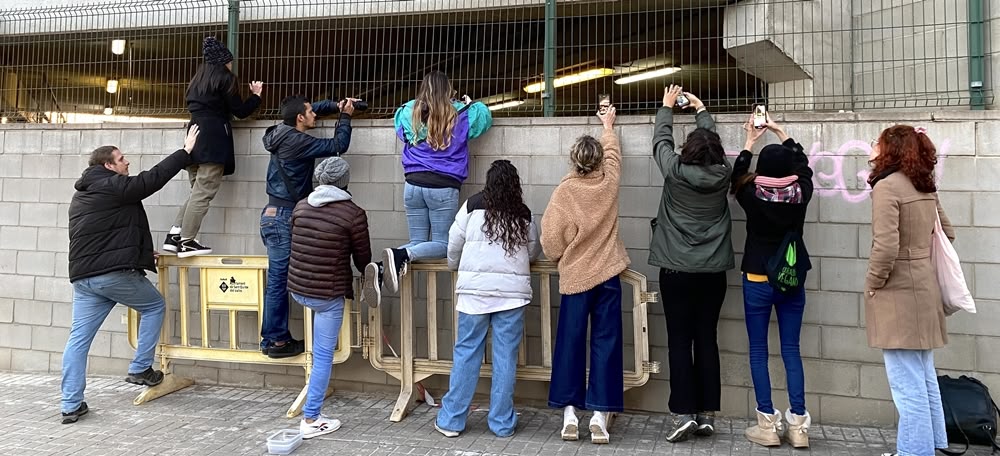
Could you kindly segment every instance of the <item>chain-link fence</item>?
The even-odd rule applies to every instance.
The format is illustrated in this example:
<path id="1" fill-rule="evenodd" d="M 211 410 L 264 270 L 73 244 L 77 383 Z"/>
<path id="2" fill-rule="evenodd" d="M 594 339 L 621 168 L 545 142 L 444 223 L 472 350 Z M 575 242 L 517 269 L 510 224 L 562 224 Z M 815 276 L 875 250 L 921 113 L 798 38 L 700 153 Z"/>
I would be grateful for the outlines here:
<path id="1" fill-rule="evenodd" d="M 782 110 L 816 111 L 882 108 L 989 107 L 993 102 L 991 30 L 998 29 L 988 2 L 981 0 L 414 0 L 177 0 L 173 1 L 119 0 L 99 4 L 0 11 L 0 113 L 7 121 L 60 122 L 107 114 L 131 117 L 186 118 L 185 87 L 201 61 L 201 39 L 211 34 L 237 50 L 236 69 L 245 96 L 249 80 L 265 81 L 260 118 L 275 118 L 280 99 L 298 93 L 315 98 L 355 96 L 367 100 L 371 108 L 365 115 L 385 118 L 414 95 L 424 74 L 433 68 L 448 73 L 457 92 L 488 103 L 498 116 L 580 115 L 594 112 L 599 94 L 609 94 L 621 113 L 638 114 L 654 113 L 666 84 L 677 83 L 701 97 L 715 111 L 746 111 L 757 102 Z"/>

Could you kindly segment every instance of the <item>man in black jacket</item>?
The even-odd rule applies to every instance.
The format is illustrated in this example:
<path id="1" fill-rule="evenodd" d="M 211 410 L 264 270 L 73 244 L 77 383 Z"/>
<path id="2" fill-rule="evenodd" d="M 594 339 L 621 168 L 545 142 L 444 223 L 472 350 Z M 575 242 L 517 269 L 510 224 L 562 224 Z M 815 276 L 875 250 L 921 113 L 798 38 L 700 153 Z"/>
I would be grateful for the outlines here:
<path id="1" fill-rule="evenodd" d="M 263 138 L 264 146 L 271 154 L 266 176 L 266 189 L 269 200 L 260 217 L 260 233 L 268 255 L 268 266 L 261 334 L 261 352 L 272 358 L 283 358 L 296 356 L 304 351 L 304 343 L 293 339 L 288 329 L 288 300 L 287 279 L 291 246 L 291 215 L 296 204 L 313 191 L 312 180 L 316 159 L 342 155 L 349 148 L 351 136 L 351 116 L 354 112 L 353 99 L 344 100 L 338 104 L 330 100 L 323 100 L 312 104 L 303 96 L 289 96 L 281 102 L 282 123 L 268 128 Z M 339 111 L 340 118 L 333 138 L 318 138 L 305 132 L 315 127 L 317 115 L 332 114 Z"/>
<path id="2" fill-rule="evenodd" d="M 89 165 L 75 185 L 76 192 L 69 207 L 69 277 L 74 289 L 72 326 L 63 357 L 62 399 L 61 406 L 63 424 L 73 423 L 88 411 L 84 396 L 87 355 L 98 330 L 116 303 L 121 303 L 139 312 L 141 316 L 136 354 L 128 370 L 126 382 L 153 387 L 163 381 L 163 373 L 151 368 L 165 312 L 165 303 L 161 294 L 145 276 L 145 270 L 155 271 L 155 250 L 142 200 L 159 190 L 191 161 L 190 154 L 196 142 L 198 127 L 193 125 L 185 139 L 184 148 L 176 151 L 151 169 L 129 177 L 129 163 L 116 146 L 101 146 L 91 153 Z"/>

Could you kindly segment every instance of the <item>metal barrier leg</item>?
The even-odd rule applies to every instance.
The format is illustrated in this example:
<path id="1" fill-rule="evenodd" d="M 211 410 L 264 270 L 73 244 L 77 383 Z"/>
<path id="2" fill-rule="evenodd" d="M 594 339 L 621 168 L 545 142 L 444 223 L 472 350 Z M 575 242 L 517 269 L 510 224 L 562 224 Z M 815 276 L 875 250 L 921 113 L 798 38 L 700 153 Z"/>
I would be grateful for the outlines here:
<path id="1" fill-rule="evenodd" d="M 166 373 L 162 381 L 159 385 L 152 387 L 146 389 L 137 396 L 133 401 L 133 405 L 139 405 L 178 391 L 194 384 L 192 379 L 175 375 L 171 373 Z"/>
<path id="2" fill-rule="evenodd" d="M 414 272 L 410 271 L 402 279 L 400 294 L 400 306 L 401 338 L 400 342 L 401 388 L 399 396 L 390 417 L 390 421 L 399 422 L 406 416 L 407 410 L 414 402 L 413 394 L 414 380 L 414 359 L 413 346 L 415 342 L 413 334 L 413 318 L 412 285 Z"/>
<path id="3" fill-rule="evenodd" d="M 294 418 L 298 416 L 302 413 L 303 406 L 307 396 L 308 388 L 308 381 L 291 405 L 286 413 L 286 418 Z"/>

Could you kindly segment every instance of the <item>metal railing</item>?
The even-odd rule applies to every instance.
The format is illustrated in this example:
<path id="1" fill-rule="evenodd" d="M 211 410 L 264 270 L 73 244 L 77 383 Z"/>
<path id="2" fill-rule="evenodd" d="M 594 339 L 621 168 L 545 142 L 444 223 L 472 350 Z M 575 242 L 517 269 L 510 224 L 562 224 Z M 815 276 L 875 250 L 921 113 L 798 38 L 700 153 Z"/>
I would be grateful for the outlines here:
<path id="1" fill-rule="evenodd" d="M 257 118 L 275 118 L 282 97 L 300 93 L 314 98 L 356 96 L 370 101 L 369 117 L 384 118 L 415 94 L 422 77 L 430 68 L 448 72 L 457 91 L 495 106 L 497 116 L 578 115 L 593 113 L 598 93 L 609 93 L 622 114 L 649 114 L 659 106 L 664 84 L 681 83 L 717 111 L 746 111 L 754 103 L 766 103 L 782 110 L 849 110 L 879 108 L 970 106 L 976 108 L 993 104 L 994 76 L 987 80 L 986 57 L 997 53 L 989 39 L 995 24 L 989 3 L 981 0 L 864 1 L 850 0 L 318 0 L 314 1 L 284 0 L 114 0 L 91 5 L 0 10 L 0 115 L 10 121 L 53 122 L 110 119 L 145 117 L 187 118 L 183 91 L 201 59 L 201 40 L 209 34 L 227 42 L 238 56 L 236 66 L 244 96 L 248 80 L 264 80 L 264 102 Z"/>
<path id="2" fill-rule="evenodd" d="M 296 366 L 304 369 L 307 384 L 313 362 L 312 311 L 303 306 L 304 353 L 293 357 L 274 359 L 262 354 L 259 347 L 259 336 L 263 316 L 265 273 L 268 263 L 266 256 L 231 256 L 207 255 L 181 259 L 175 256 L 163 255 L 157 259 L 158 288 L 163 295 L 167 306 L 158 350 L 161 370 L 166 374 L 162 383 L 143 391 L 134 401 L 135 406 L 150 401 L 192 385 L 194 380 L 174 374 L 171 364 L 172 360 L 184 360 L 289 366 Z M 353 300 L 346 300 L 338 344 L 334 353 L 333 364 L 340 364 L 350 358 L 352 348 L 360 348 L 361 336 L 361 312 L 353 308 Z M 256 313 L 256 323 L 250 346 L 241 346 L 238 316 L 240 312 Z M 211 334 L 211 317 L 214 312 L 224 312 L 228 325 L 228 340 L 212 343 L 221 339 Z M 130 309 L 127 328 L 128 340 L 133 349 L 137 347 L 139 320 L 139 314 Z M 288 417 L 297 416 L 301 411 L 308 390 L 304 387 L 287 412 Z M 199 302 L 191 307 L 188 299 L 192 286 L 197 285 Z M 170 281 L 172 275 L 176 275 L 177 291 L 177 303 L 174 307 Z M 191 332 L 193 310 L 197 310 L 197 329 L 193 338 Z M 198 279 L 193 285 L 190 279 L 191 269 L 197 270 Z M 176 333 L 174 329 L 173 310 L 180 315 Z"/>

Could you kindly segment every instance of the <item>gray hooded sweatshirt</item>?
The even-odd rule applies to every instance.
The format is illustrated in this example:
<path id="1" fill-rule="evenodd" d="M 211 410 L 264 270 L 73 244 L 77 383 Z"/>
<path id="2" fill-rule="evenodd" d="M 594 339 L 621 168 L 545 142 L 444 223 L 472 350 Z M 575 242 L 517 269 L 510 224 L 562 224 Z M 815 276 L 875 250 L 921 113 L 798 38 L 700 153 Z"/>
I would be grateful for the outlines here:
<path id="1" fill-rule="evenodd" d="M 307 201 L 310 206 L 316 207 L 320 207 L 333 202 L 344 201 L 348 201 L 352 199 L 351 194 L 344 190 L 332 185 L 320 185 L 313 190 L 308 196 Z"/>
<path id="2" fill-rule="evenodd" d="M 727 195 L 730 185 L 733 169 L 728 161 L 721 165 L 704 166 L 680 163 L 680 155 L 675 154 L 671 108 L 661 107 L 657 114 L 653 140 L 653 152 L 655 160 L 664 178 L 661 199 L 650 245 L 649 265 L 682 272 L 697 273 L 722 272 L 736 267 L 731 239 L 732 224 Z M 696 115 L 697 127 L 716 131 L 714 120 L 706 110 Z"/>

